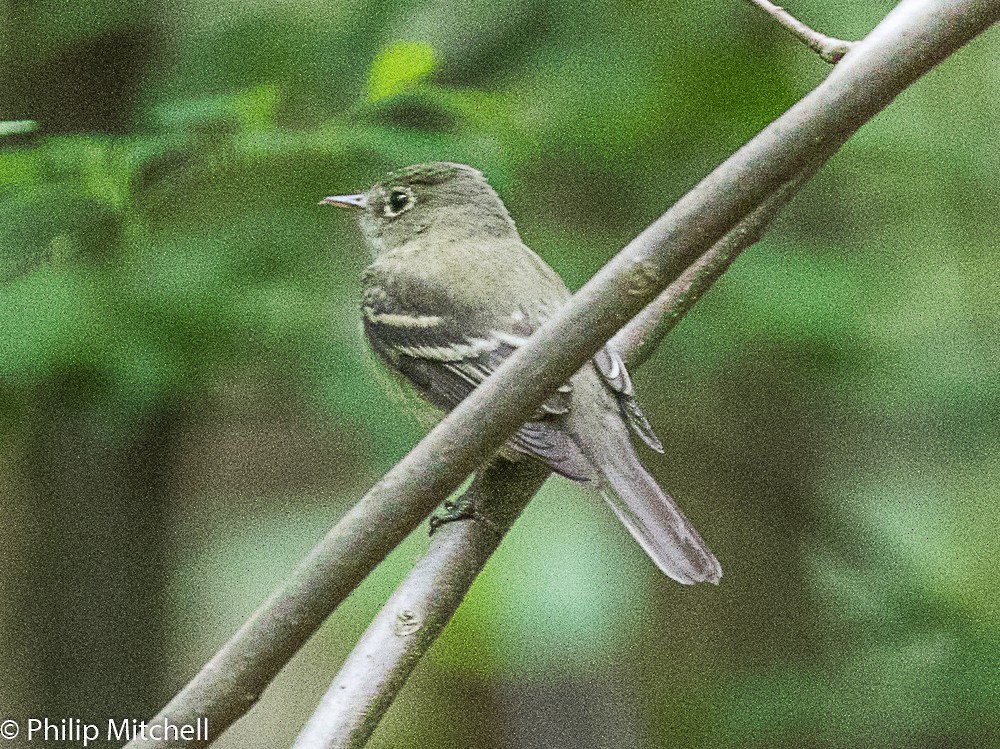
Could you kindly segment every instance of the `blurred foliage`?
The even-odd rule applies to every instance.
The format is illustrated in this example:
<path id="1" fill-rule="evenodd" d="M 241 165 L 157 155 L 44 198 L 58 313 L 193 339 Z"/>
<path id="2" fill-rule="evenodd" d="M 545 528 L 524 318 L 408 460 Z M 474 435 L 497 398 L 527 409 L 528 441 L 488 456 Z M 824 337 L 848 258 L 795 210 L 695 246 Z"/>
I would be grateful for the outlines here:
<path id="1" fill-rule="evenodd" d="M 372 102 L 384 99 L 413 87 L 427 77 L 435 66 L 435 53 L 433 47 L 426 43 L 398 42 L 379 52 L 371 64 L 368 83 L 368 97 Z"/>
<path id="2" fill-rule="evenodd" d="M 456 160 L 482 167 L 508 203 L 525 239 L 577 287 L 672 201 L 822 78 L 826 67 L 745 2 L 615 3 L 600 8 L 563 0 L 245 3 L 13 3 L 0 31 L 8 53 L 0 102 L 0 299 L 0 463 L 28 473 L 45 409 L 87 406 L 96 424 L 124 440 L 167 403 L 179 422 L 163 475 L 172 498 L 169 686 L 179 687 L 356 496 L 420 436 L 373 375 L 357 330 L 357 277 L 367 259 L 351 220 L 315 205 L 324 195 L 364 188 L 388 168 L 428 160 Z M 670 458 L 649 461 L 721 557 L 727 575 L 720 589 L 685 590 L 662 580 L 604 510 L 579 491 L 554 481 L 529 508 L 377 735 L 373 746 L 982 747 L 996 725 L 998 626 L 996 549 L 1000 424 L 996 193 L 1000 42 L 992 32 L 929 75 L 848 144 L 796 201 L 764 242 L 742 259 L 635 379 Z M 425 543 L 421 530 L 367 582 L 220 747 L 287 744 L 364 623 Z M 893 4 L 802 0 L 791 9 L 830 34 L 857 39 Z M 10 473 L 9 496 L 18 502 L 18 476 Z"/>

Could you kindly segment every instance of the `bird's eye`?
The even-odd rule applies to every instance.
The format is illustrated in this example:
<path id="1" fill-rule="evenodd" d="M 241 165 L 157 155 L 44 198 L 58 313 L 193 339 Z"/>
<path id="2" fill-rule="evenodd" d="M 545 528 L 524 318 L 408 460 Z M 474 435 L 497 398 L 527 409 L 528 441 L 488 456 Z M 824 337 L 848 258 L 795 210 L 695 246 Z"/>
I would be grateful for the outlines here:
<path id="1" fill-rule="evenodd" d="M 391 191 L 386 202 L 384 213 L 386 217 L 393 217 L 403 212 L 412 206 L 413 200 L 412 194 L 408 190 L 396 189 Z"/>

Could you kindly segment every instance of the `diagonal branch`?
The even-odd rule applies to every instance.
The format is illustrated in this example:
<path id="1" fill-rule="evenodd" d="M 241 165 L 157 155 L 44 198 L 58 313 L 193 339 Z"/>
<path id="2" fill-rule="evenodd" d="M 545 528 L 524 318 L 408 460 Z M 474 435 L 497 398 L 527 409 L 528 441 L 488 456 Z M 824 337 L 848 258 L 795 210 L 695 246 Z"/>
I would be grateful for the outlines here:
<path id="1" fill-rule="evenodd" d="M 548 467 L 534 461 L 509 462 L 501 459 L 489 465 L 469 488 L 464 499 L 470 499 L 485 522 L 451 522 L 435 530 L 430 547 L 379 612 L 348 657 L 314 713 L 294 743 L 294 749 L 355 749 L 364 745 L 426 651 L 435 642 L 507 531 L 548 477 Z"/>
<path id="2" fill-rule="evenodd" d="M 350 510 L 285 581 L 154 720 L 183 726 L 207 717 L 216 737 L 251 707 L 274 676 L 357 584 L 446 496 L 492 455 L 549 395 L 702 254 L 785 182 L 812 163 L 825 161 L 852 134 L 917 79 L 1000 18 L 1000 5 L 993 0 L 903 0 L 832 72 L 827 79 L 720 166 L 635 239 L 494 373 L 425 437 Z M 136 739 L 128 746 L 167 746 L 170 742 Z M 209 739 L 184 742 L 193 748 L 208 745 Z"/>
<path id="3" fill-rule="evenodd" d="M 609 341 L 609 346 L 618 352 L 633 370 L 642 365 L 665 337 L 719 278 L 725 273 L 741 252 L 758 242 L 779 212 L 818 169 L 823 162 L 818 160 L 780 187 L 691 265 L 658 297 Z"/>
<path id="4" fill-rule="evenodd" d="M 488 526 L 475 522 L 450 523 L 437 530 L 428 551 L 385 604 L 343 664 L 315 712 L 297 738 L 293 749 L 361 749 L 400 691 L 419 660 L 439 636 L 514 520 L 541 486 L 549 471 L 534 462 L 513 464 L 498 460 L 477 478 L 464 497 L 488 519 Z M 634 369 L 646 360 L 653 349 L 725 271 L 742 251 L 757 242 L 780 209 L 789 202 L 802 184 L 812 175 L 813 170 L 799 175 L 781 188 L 693 264 L 655 300 L 609 342 Z"/>
<path id="5" fill-rule="evenodd" d="M 855 46 L 856 42 L 846 41 L 825 35 L 813 29 L 797 19 L 784 8 L 766 0 L 747 0 L 771 16 L 795 37 L 801 41 L 811 50 L 816 53 L 827 63 L 836 64 Z"/>

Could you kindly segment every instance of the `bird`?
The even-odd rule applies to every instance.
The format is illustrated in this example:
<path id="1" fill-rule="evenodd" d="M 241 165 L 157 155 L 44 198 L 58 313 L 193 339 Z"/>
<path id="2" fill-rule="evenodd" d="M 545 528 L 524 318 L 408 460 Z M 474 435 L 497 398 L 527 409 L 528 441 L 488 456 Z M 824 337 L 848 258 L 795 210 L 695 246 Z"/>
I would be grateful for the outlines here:
<path id="1" fill-rule="evenodd" d="M 364 192 L 326 197 L 320 203 L 354 210 L 374 261 L 362 272 L 361 315 L 365 337 L 378 360 L 436 411 L 446 413 L 463 400 L 570 298 L 571 293 L 559 275 L 522 241 L 511 215 L 481 171 L 464 164 L 437 162 L 413 165 L 390 172 Z M 643 467 L 632 441 L 633 435 L 658 453 L 664 449 L 638 404 L 631 378 L 620 355 L 605 345 L 518 429 L 499 455 L 513 461 L 528 457 L 542 461 L 554 473 L 596 489 L 657 567 L 670 578 L 685 585 L 720 582 L 722 566 L 678 506 Z"/>

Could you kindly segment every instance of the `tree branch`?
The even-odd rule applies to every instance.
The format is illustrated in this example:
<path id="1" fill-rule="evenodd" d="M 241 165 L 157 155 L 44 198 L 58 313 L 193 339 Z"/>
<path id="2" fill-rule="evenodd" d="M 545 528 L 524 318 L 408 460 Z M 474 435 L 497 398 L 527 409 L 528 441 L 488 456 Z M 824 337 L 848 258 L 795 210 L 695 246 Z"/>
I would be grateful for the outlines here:
<path id="1" fill-rule="evenodd" d="M 806 165 L 825 160 L 855 131 L 918 78 L 1000 18 L 1000 6 L 993 0 L 904 0 L 832 72 L 827 79 L 708 176 L 613 259 L 488 379 L 457 407 L 355 505 L 286 580 L 154 720 L 187 725 L 206 716 L 216 736 L 249 709 L 273 677 L 354 587 L 446 496 L 492 455 L 540 403 L 703 253 Z M 135 740 L 128 746 L 169 746 L 169 742 Z M 187 741 L 184 746 L 204 747 L 209 741 Z"/>
<path id="2" fill-rule="evenodd" d="M 480 522 L 449 523 L 437 531 L 426 554 L 396 590 L 349 655 L 316 710 L 295 741 L 293 749 L 359 749 L 364 746 L 421 657 L 437 639 L 514 520 L 549 475 L 547 469 L 533 461 L 516 464 L 496 462 L 475 481 L 464 497 L 488 518 L 489 530 Z M 757 242 L 778 212 L 811 175 L 804 172 L 782 187 L 700 258 L 609 342 L 634 369 L 646 360 L 653 349 L 728 268 L 741 251 Z M 495 520 L 495 505 L 509 512 L 501 521 Z M 403 611 L 414 629 L 400 627 Z M 532 481 L 540 470 L 540 481 Z"/>
<path id="3" fill-rule="evenodd" d="M 826 62 L 832 65 L 838 63 L 857 43 L 828 36 L 816 31 L 794 17 L 785 9 L 767 0 L 748 0 L 772 17 L 795 37 L 805 44 L 808 48 L 816 53 Z"/>
<path id="4" fill-rule="evenodd" d="M 348 657 L 314 713 L 295 741 L 294 749 L 319 749 L 363 746 L 428 648 L 434 643 L 507 531 L 550 474 L 546 465 L 529 460 L 512 463 L 501 459 L 493 462 L 476 479 L 466 494 L 484 520 L 447 523 L 436 530 L 429 549 L 385 604 Z"/>
<path id="5" fill-rule="evenodd" d="M 714 283 L 725 273 L 741 252 L 758 242 L 779 212 L 794 196 L 802 185 L 811 178 L 823 162 L 816 162 L 783 185 L 684 271 L 667 289 L 609 341 L 609 346 L 620 353 L 630 368 L 635 369 L 644 364 L 663 339 Z"/>

